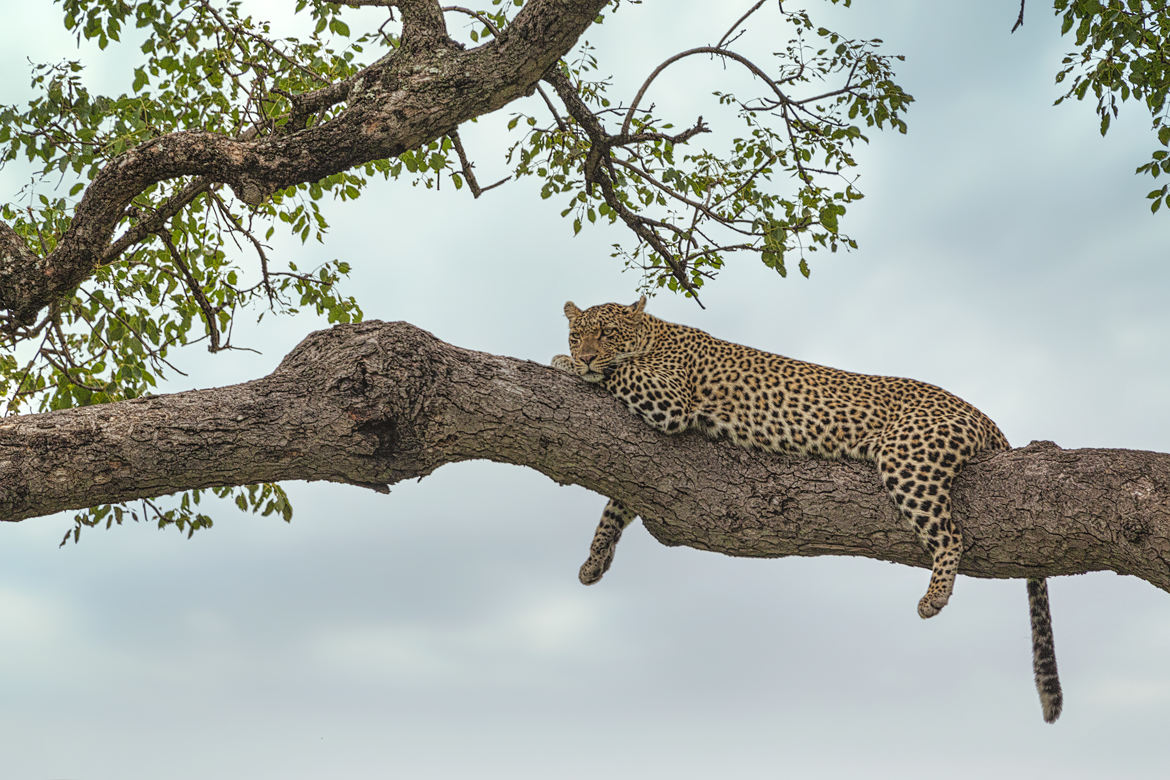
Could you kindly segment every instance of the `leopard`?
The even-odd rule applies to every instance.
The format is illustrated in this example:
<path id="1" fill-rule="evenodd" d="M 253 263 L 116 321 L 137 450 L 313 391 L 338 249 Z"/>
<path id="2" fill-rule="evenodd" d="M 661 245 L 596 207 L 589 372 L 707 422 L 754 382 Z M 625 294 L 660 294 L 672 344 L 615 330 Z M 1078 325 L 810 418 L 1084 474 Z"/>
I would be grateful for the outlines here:
<path id="1" fill-rule="evenodd" d="M 675 435 L 691 429 L 751 450 L 830 459 L 847 458 L 874 463 L 881 483 L 907 527 L 913 530 L 931 560 L 930 582 L 916 609 L 922 618 L 934 617 L 949 603 L 963 551 L 963 533 L 952 515 L 951 488 L 960 469 L 976 454 L 1011 448 L 998 426 L 977 408 L 942 388 L 914 379 L 856 373 L 803 361 L 715 338 L 700 329 L 659 319 L 645 312 L 646 296 L 631 304 L 605 303 L 582 310 L 570 301 L 563 306 L 569 325 L 569 355 L 555 355 L 551 366 L 599 387 L 625 404 L 632 413 L 661 433 Z M 1047 583 L 1044 578 L 1027 578 L 1035 680 L 1045 722 L 1055 723 L 1064 704 L 1057 668 Z M 596 584 L 610 568 L 622 532 L 637 518 L 620 500 L 608 500 L 578 578 L 584 585 Z"/>

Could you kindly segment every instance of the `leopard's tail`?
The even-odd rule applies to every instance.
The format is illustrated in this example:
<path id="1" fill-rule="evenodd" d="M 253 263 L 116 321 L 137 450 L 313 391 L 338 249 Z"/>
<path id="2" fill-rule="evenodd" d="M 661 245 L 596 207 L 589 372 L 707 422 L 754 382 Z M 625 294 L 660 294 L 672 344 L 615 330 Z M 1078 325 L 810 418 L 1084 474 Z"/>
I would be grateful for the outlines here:
<path id="1" fill-rule="evenodd" d="M 1049 723 L 1055 722 L 1061 713 L 1063 698 L 1057 668 L 1048 593 L 1046 582 L 1044 578 L 1027 578 L 1027 586 L 1032 633 L 1033 663 L 1036 684 L 1042 707 L 1044 720 Z"/>

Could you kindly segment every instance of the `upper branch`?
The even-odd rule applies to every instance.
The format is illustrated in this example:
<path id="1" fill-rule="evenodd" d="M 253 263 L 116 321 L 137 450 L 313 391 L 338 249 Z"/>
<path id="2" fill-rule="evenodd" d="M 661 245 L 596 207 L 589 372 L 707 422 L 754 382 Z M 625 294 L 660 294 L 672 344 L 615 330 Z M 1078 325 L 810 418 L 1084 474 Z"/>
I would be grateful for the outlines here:
<path id="1" fill-rule="evenodd" d="M 623 202 L 614 189 L 610 151 L 617 139 L 629 139 L 628 132 L 616 137 L 606 132 L 599 118 L 589 108 L 566 76 L 558 70 L 552 70 L 544 78 L 553 87 L 569 114 L 584 131 L 590 142 L 590 151 L 584 163 L 584 177 L 590 192 L 594 184 L 598 186 L 606 203 L 638 238 L 652 248 L 669 268 L 681 287 L 686 290 L 699 302 L 698 293 L 691 281 L 688 267 L 677 257 L 654 227 L 673 227 L 637 213 Z M 694 132 L 701 132 L 705 129 L 700 120 Z"/>
<path id="2" fill-rule="evenodd" d="M 279 189 L 320 179 L 370 161 L 393 157 L 451 132 L 465 121 L 494 110 L 534 90 L 539 78 L 563 56 L 606 4 L 606 0 L 530 0 L 499 38 L 467 52 L 447 40 L 440 10 L 435 0 L 404 0 L 395 4 L 402 9 L 408 34 L 437 45 L 403 46 L 342 83 L 319 88 L 293 104 L 298 117 L 346 101 L 345 109 L 328 121 L 284 134 L 236 138 L 195 129 L 152 138 L 107 163 L 90 184 L 75 211 L 69 227 L 50 254 L 41 256 L 9 226 L 0 222 L 0 309 L 7 313 L 0 329 L 11 334 L 33 322 L 40 310 L 72 290 L 110 258 L 110 238 L 133 198 L 154 184 L 182 176 L 202 177 L 202 187 L 225 183 L 247 204 L 258 205 Z"/>
<path id="3" fill-rule="evenodd" d="M 407 47 L 425 47 L 449 42 L 446 26 L 437 0 L 394 0 L 390 5 L 396 6 L 401 10 L 403 18 L 402 43 Z"/>
<path id="4" fill-rule="evenodd" d="M 668 67 L 681 59 L 700 54 L 724 57 L 740 63 L 765 83 L 776 96 L 775 106 L 788 104 L 790 102 L 775 80 L 770 77 L 765 71 L 749 59 L 731 50 L 719 47 L 700 46 L 674 54 L 658 65 L 645 80 L 637 92 L 626 113 L 620 133 L 627 133 L 638 106 L 652 83 Z"/>
<path id="5" fill-rule="evenodd" d="M 423 476 L 446 463 L 480 458 L 532 467 L 561 483 L 574 483 L 621 500 L 643 517 L 646 528 L 660 541 L 741 556 L 858 555 L 928 568 L 930 560 L 898 517 L 869 464 L 765 455 L 690 434 L 666 438 L 635 419 L 613 397 L 557 371 L 530 362 L 459 349 L 405 323 L 368 322 L 314 333 L 288 355 L 273 375 L 240 385 L 0 420 L 0 518 L 12 520 L 186 489 L 296 479 L 337 481 L 381 489 L 400 480 Z M 1128 450 L 1061 450 L 1049 442 L 972 461 L 954 483 L 953 501 L 967 542 L 961 572 L 984 577 L 1049 576 L 1103 570 L 1132 574 L 1170 592 L 1170 455 Z"/>

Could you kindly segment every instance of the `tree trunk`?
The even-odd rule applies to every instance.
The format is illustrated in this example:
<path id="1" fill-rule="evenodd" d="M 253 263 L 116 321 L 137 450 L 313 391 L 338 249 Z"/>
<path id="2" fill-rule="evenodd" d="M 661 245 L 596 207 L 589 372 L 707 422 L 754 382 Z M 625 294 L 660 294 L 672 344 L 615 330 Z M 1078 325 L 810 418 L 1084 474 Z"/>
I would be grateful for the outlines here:
<path id="1" fill-rule="evenodd" d="M 482 458 L 535 468 L 560 483 L 575 483 L 622 501 L 642 515 L 649 532 L 665 545 L 685 545 L 739 556 L 858 555 L 929 568 L 929 558 L 897 516 L 869 464 L 753 453 L 691 434 L 668 438 L 648 428 L 604 392 L 543 365 L 454 347 L 409 324 L 371 321 L 312 333 L 268 377 L 232 386 L 0 420 L 0 519 L 13 520 L 195 488 L 297 479 L 345 482 L 384 491 L 396 481 L 424 476 L 445 463 Z M 967 543 L 961 573 L 986 577 L 1050 576 L 1104 570 L 1137 576 L 1170 592 L 1170 455 L 1143 451 L 1094 449 L 1065 451 L 1046 441 L 1017 450 L 988 454 L 969 464 L 954 484 L 953 503 Z"/>

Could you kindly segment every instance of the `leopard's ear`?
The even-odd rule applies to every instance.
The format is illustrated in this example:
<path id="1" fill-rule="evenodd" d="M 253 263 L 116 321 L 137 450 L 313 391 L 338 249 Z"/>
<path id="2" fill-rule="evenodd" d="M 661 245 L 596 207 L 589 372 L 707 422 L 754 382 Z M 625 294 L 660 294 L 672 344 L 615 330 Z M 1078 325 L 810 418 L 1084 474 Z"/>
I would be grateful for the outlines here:
<path id="1" fill-rule="evenodd" d="M 564 306 L 563 312 L 571 324 L 582 312 L 572 301 L 567 301 Z"/>
<path id="2" fill-rule="evenodd" d="M 640 319 L 640 315 L 643 313 L 647 299 L 645 295 L 642 295 L 638 301 L 626 308 L 630 316 L 635 320 Z"/>

